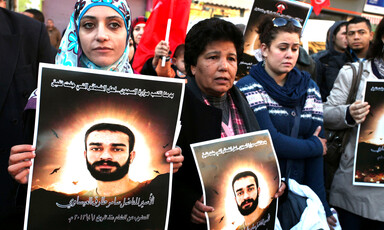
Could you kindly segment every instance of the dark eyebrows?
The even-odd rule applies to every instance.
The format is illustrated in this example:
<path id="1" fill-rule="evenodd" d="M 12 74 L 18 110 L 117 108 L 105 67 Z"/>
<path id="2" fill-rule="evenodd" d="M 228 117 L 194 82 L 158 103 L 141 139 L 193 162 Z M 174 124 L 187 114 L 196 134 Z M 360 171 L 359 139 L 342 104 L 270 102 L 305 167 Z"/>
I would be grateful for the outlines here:
<path id="1" fill-rule="evenodd" d="M 282 42 L 277 45 L 289 45 L 291 44 L 286 42 Z M 300 45 L 300 43 L 294 43 L 291 45 Z"/>
<path id="2" fill-rule="evenodd" d="M 124 21 L 124 19 L 122 17 L 118 16 L 108 16 L 107 19 L 110 20 L 119 20 Z"/>
<path id="3" fill-rule="evenodd" d="M 117 144 L 112 144 L 113 147 L 127 147 L 127 145 L 122 143 L 115 143 Z"/>
<path id="4" fill-rule="evenodd" d="M 91 146 L 92 145 L 99 146 L 103 145 L 99 142 L 91 142 L 87 145 Z"/>
<path id="5" fill-rule="evenodd" d="M 212 51 L 207 53 L 206 52 L 205 56 L 214 55 L 218 55 L 222 52 L 218 51 Z M 229 53 L 230 56 L 236 56 L 237 58 L 237 54 L 235 53 Z"/>
<path id="6" fill-rule="evenodd" d="M 256 187 L 257 186 L 253 183 L 246 186 L 248 188 Z M 236 190 L 236 193 L 244 189 L 242 188 L 240 188 Z"/>
<path id="7" fill-rule="evenodd" d="M 86 19 L 96 20 L 95 19 L 97 18 L 95 16 L 87 15 L 86 15 L 82 17 L 81 21 L 85 20 Z"/>
<path id="8" fill-rule="evenodd" d="M 237 53 L 229 53 L 230 57 L 231 56 L 237 57 Z"/>
<path id="9" fill-rule="evenodd" d="M 122 20 L 124 19 L 119 16 L 115 15 L 111 16 L 105 17 L 109 20 L 115 19 Z M 94 20 L 98 19 L 94 16 L 90 15 L 86 15 L 82 17 L 81 21 L 84 19 L 89 19 Z"/>
<path id="10" fill-rule="evenodd" d="M 212 51 L 205 54 L 206 56 L 213 55 L 217 55 L 221 53 L 218 51 Z"/>
<path id="11" fill-rule="evenodd" d="M 346 31 L 349 33 L 354 33 L 358 32 L 359 33 L 368 31 L 366 29 L 362 28 L 363 29 L 353 30 Z"/>
<path id="12" fill-rule="evenodd" d="M 255 184 L 250 184 L 246 187 L 248 188 L 255 187 Z"/>
<path id="13" fill-rule="evenodd" d="M 122 143 L 114 143 L 112 144 L 111 145 L 111 146 L 116 147 L 127 147 L 127 145 Z M 98 142 L 92 142 L 87 145 L 89 146 L 102 146 L 102 143 Z"/>

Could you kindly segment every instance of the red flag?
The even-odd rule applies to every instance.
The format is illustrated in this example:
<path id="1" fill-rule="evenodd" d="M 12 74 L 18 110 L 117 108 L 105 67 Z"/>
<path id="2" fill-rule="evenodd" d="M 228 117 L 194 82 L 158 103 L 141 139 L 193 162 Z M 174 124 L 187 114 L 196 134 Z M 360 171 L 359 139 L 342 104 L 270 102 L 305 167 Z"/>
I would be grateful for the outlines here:
<path id="1" fill-rule="evenodd" d="M 132 66 L 135 71 L 140 72 L 145 62 L 150 58 L 154 56 L 155 47 L 161 40 L 165 40 L 168 19 L 170 16 L 172 20 L 169 39 L 170 50 L 173 52 L 178 45 L 184 43 L 189 19 L 191 0 L 154 0 L 153 5 L 153 10 L 147 21 L 143 35 L 137 48 Z"/>
<path id="2" fill-rule="evenodd" d="M 316 15 L 319 15 L 323 7 L 327 7 L 330 6 L 330 0 L 311 0 L 311 5 L 313 6 L 313 10 Z"/>

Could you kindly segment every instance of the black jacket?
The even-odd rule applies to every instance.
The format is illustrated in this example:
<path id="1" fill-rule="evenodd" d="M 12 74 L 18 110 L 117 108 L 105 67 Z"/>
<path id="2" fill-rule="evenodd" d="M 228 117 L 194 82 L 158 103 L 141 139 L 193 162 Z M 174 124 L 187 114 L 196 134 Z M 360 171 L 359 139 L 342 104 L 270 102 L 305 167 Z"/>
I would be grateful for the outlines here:
<path id="1" fill-rule="evenodd" d="M 0 179 L 2 183 L 2 188 L 0 191 L 0 225 L 5 224 L 5 220 L 10 221 L 9 214 L 15 211 L 15 196 L 17 187 L 16 183 L 7 172 L 10 148 L 15 145 L 24 143 L 22 115 L 24 108 L 31 93 L 37 87 L 37 78 L 39 62 L 53 63 L 55 52 L 50 43 L 48 34 L 45 25 L 36 20 L 15 12 L 0 8 L 0 131 Z M 13 226 L 18 223 L 12 222 Z"/>
<path id="2" fill-rule="evenodd" d="M 181 122 L 182 128 L 177 144 L 182 149 L 182 153 L 185 157 L 182 168 L 174 176 L 170 222 L 169 229 L 206 229 L 205 225 L 201 226 L 197 226 L 190 223 L 191 210 L 196 201 L 201 198 L 202 192 L 202 188 L 190 146 L 190 144 L 220 138 L 221 134 L 222 111 L 212 106 L 206 105 L 203 101 L 202 94 L 193 78 L 188 77 L 188 83 L 186 86 Z M 235 85 L 229 91 L 236 106 L 243 119 L 247 132 L 256 131 L 260 129 L 254 114 L 244 96 Z"/>
<path id="3" fill-rule="evenodd" d="M 312 55 L 312 57 L 316 63 L 316 68 L 317 76 L 316 83 L 318 84 L 322 98 L 322 101 L 325 102 L 328 95 L 329 95 L 335 81 L 338 75 L 339 71 L 344 64 L 348 62 L 352 62 L 353 60 L 352 56 L 348 49 L 343 53 L 336 51 L 334 47 L 334 38 L 333 34 L 336 28 L 337 28 L 346 21 L 337 21 L 329 28 L 328 33 L 326 44 L 326 50 L 317 53 Z"/>

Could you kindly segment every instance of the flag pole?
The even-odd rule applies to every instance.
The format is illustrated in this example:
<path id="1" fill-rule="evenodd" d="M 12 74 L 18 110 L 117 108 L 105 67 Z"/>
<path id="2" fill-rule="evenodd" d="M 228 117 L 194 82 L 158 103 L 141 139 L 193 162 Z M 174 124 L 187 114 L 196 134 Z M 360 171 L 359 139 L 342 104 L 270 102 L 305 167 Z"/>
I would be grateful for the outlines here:
<path id="1" fill-rule="evenodd" d="M 169 12 L 169 17 L 167 22 L 166 35 L 165 40 L 168 45 L 169 43 L 169 39 L 171 26 L 172 22 L 173 12 L 174 4 L 174 0 L 171 0 L 171 2 Z M 162 60 L 161 66 L 164 67 L 165 65 L 166 60 L 166 56 L 164 56 L 163 55 Z"/>

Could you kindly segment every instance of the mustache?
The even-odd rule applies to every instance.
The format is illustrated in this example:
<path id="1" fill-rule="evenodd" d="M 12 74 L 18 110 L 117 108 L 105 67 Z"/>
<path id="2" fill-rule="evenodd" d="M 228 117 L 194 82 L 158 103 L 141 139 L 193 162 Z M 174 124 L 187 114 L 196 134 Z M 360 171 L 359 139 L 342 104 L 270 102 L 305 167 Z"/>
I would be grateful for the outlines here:
<path id="1" fill-rule="evenodd" d="M 101 161 L 97 161 L 92 164 L 92 167 L 98 167 L 96 166 L 106 165 L 114 167 L 120 167 L 120 164 L 116 162 L 107 160 L 99 160 Z"/>
<path id="2" fill-rule="evenodd" d="M 251 198 L 248 199 L 243 201 L 240 206 L 242 207 L 246 204 L 249 203 L 254 204 L 255 200 Z"/>

